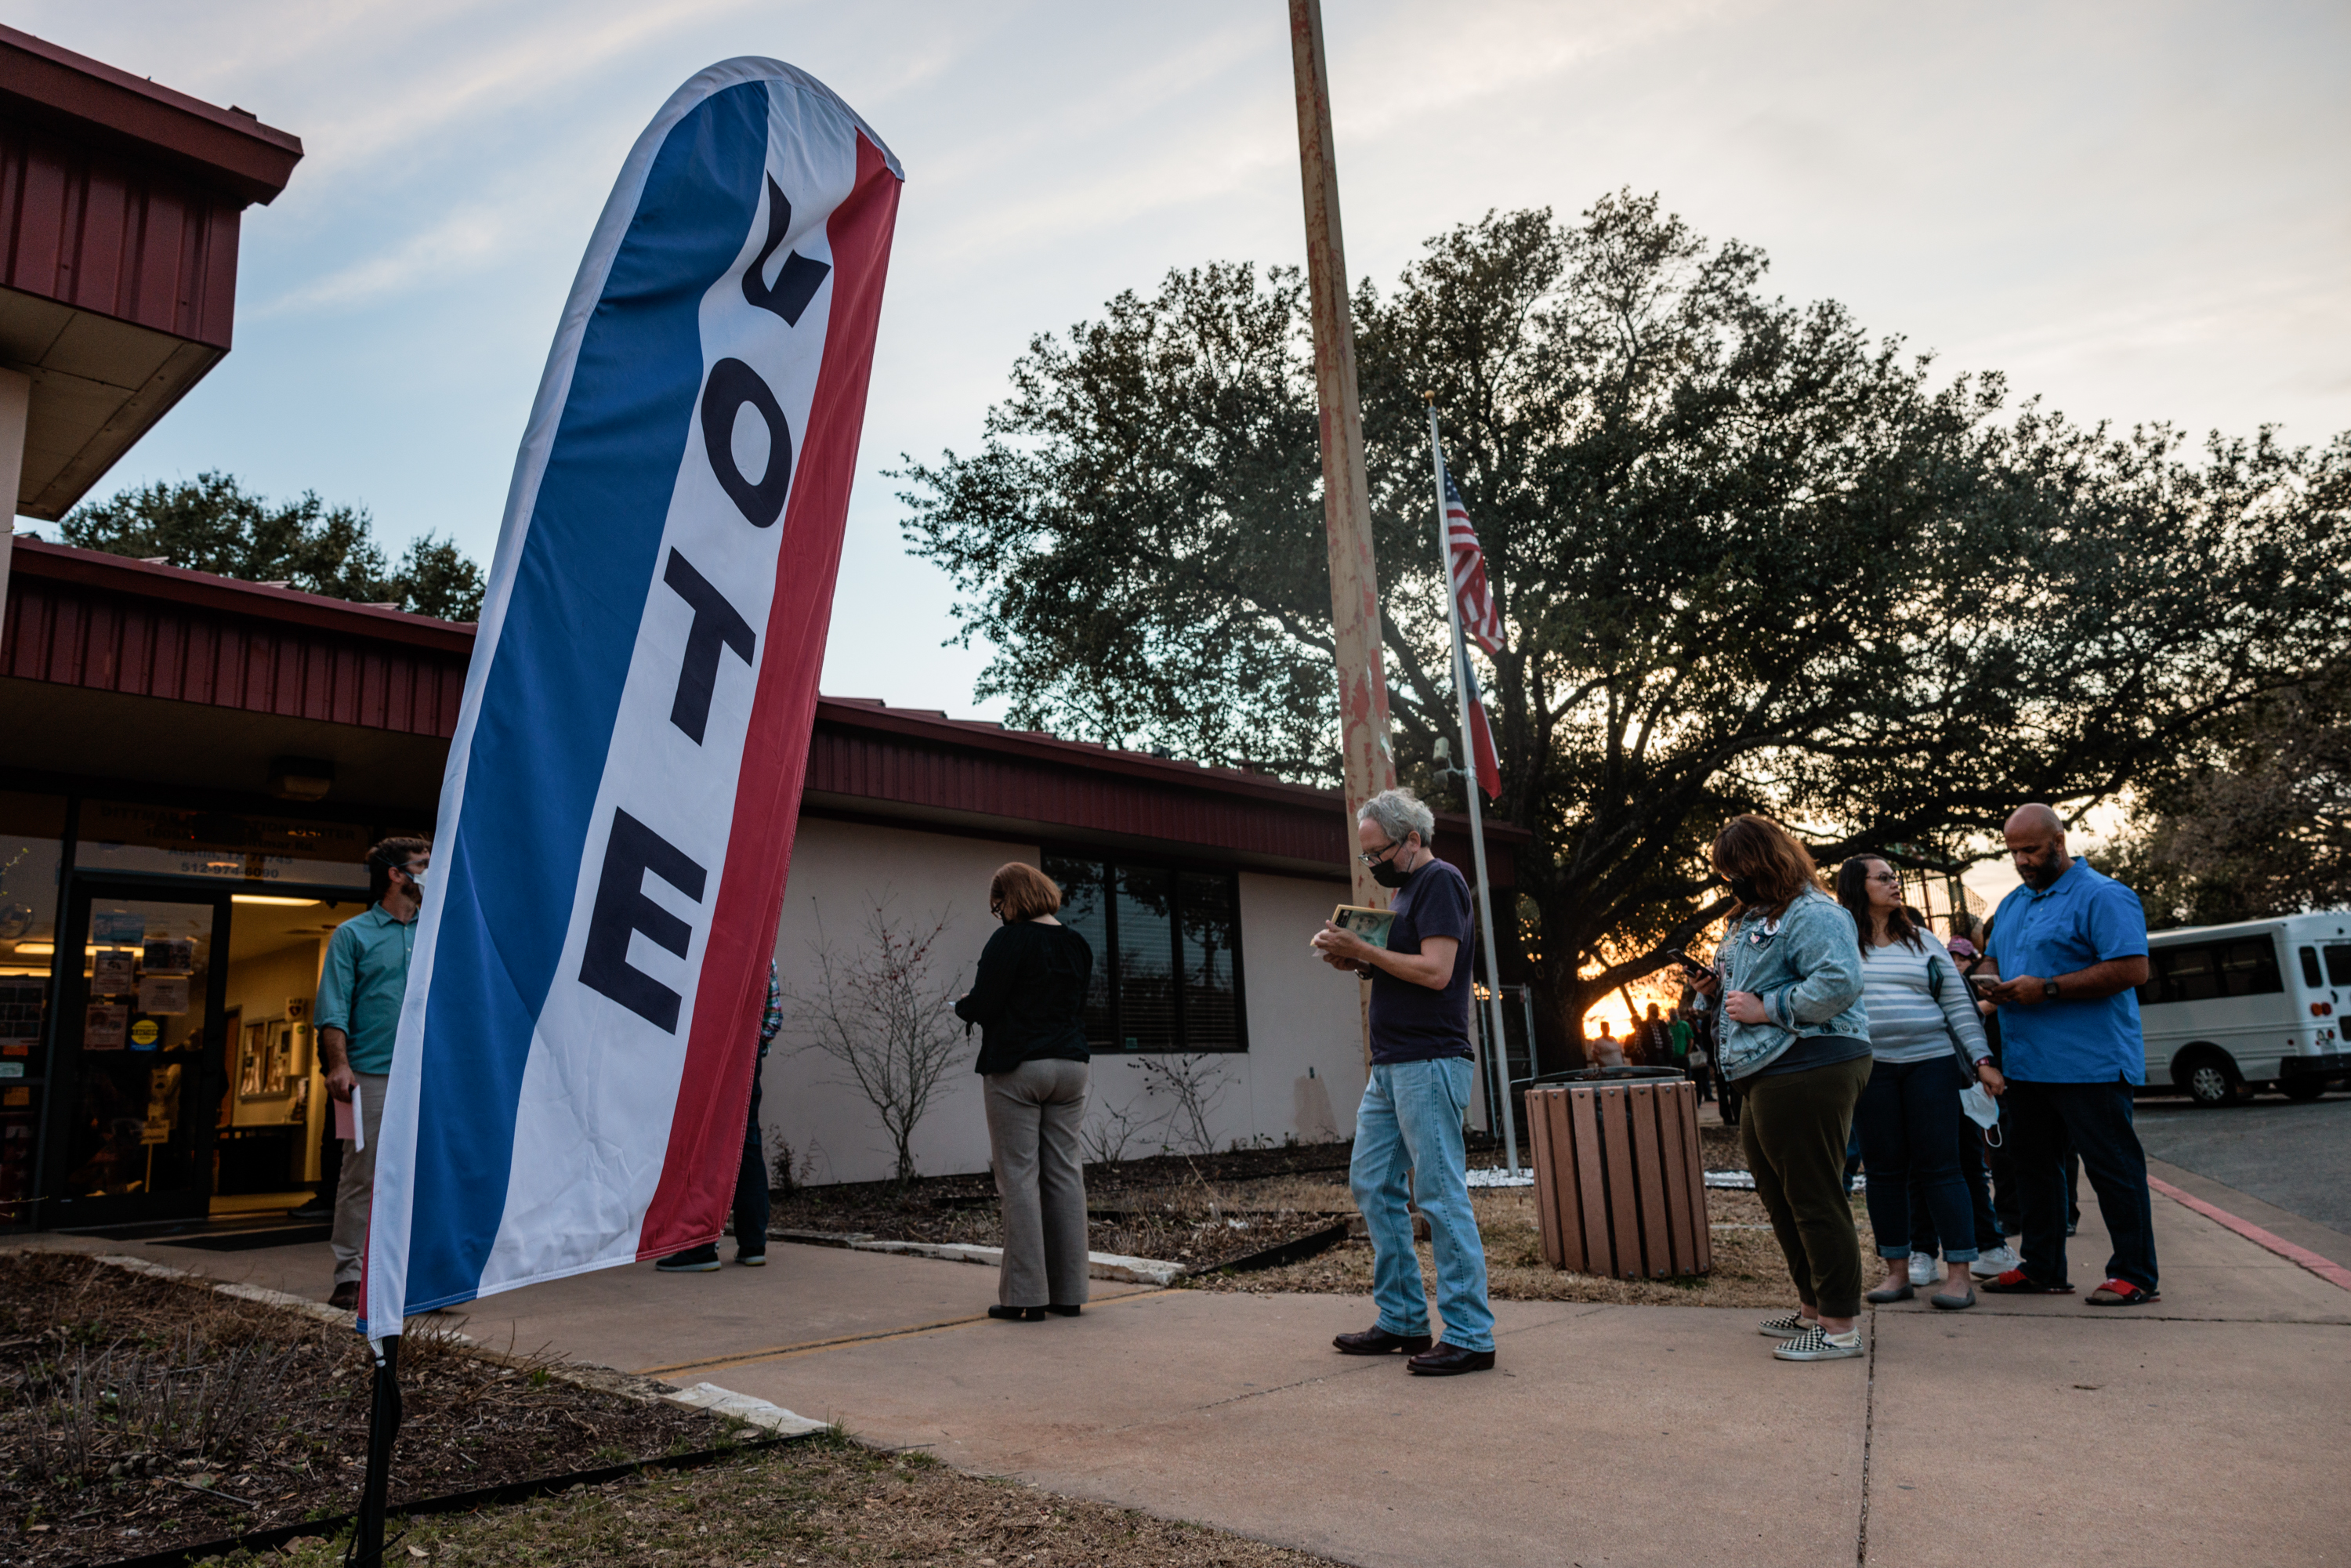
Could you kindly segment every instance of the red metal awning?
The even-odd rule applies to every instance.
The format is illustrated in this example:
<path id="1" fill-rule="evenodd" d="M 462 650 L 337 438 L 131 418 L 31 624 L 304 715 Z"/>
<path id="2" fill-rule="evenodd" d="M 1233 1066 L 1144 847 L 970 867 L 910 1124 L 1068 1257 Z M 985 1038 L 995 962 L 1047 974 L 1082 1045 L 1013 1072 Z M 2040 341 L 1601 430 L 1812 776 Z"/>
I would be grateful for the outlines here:
<path id="1" fill-rule="evenodd" d="M 216 107 L 0 25 L 0 365 L 28 374 L 33 383 L 16 511 L 48 520 L 59 517 L 231 348 L 240 214 L 246 204 L 273 200 L 303 154 L 299 140 L 240 110 Z"/>
<path id="2" fill-rule="evenodd" d="M 475 627 L 28 539 L 19 540 L 0 634 L 0 704 L 57 713 L 74 689 L 118 712 L 126 697 L 278 720 L 277 749 L 339 761 L 337 793 L 367 789 L 360 757 L 383 779 L 385 737 L 408 737 L 419 754 L 400 776 L 437 781 L 456 721 Z M 1340 794 L 1238 769 L 1207 767 L 866 700 L 826 697 L 818 702 L 805 791 L 805 809 L 954 831 L 1113 849 L 1130 847 L 1315 874 L 1343 875 L 1353 846 Z M 1531 835 L 1491 821 L 1485 825 L 1494 885 L 1512 885 L 1512 855 Z M 1468 860 L 1467 819 L 1443 814 L 1436 848 L 1457 864 Z M 258 789 L 272 742 L 248 725 L 250 786 Z M 18 745 L 12 761 L 60 773 L 89 773 L 92 768 L 26 758 L 46 742 Z M 381 790 L 357 797 L 431 810 L 431 800 L 394 800 Z M 74 745 L 68 726 L 56 745 Z"/>

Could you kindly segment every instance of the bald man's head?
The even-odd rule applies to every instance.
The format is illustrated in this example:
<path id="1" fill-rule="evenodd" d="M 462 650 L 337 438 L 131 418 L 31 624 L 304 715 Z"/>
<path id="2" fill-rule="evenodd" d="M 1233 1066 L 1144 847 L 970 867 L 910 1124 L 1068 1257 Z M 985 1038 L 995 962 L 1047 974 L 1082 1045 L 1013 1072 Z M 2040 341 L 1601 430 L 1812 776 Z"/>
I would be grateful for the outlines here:
<path id="1" fill-rule="evenodd" d="M 2019 809 L 2005 824 L 2005 831 L 2011 834 L 2022 831 L 2039 833 L 2064 833 L 2066 825 L 2063 818 L 2051 807 L 2039 803 L 2030 803 Z"/>
<path id="2" fill-rule="evenodd" d="M 2073 862 L 2066 849 L 2064 821 L 2048 805 L 2032 802 L 2018 810 L 2005 823 L 2004 835 L 2014 865 L 2023 882 L 2037 889 L 2047 889 L 2069 870 Z"/>

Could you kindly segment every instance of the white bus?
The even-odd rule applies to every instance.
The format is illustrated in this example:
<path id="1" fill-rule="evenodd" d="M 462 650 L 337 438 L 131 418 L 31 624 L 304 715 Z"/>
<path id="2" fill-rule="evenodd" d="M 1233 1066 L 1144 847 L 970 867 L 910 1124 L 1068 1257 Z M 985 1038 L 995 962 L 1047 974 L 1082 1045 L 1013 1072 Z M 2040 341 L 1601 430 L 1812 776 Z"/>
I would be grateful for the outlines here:
<path id="1" fill-rule="evenodd" d="M 2200 1106 L 2226 1105 L 2262 1087 L 2273 1087 L 2294 1100 L 2315 1099 L 2333 1082 L 2351 1074 L 2351 1059 L 2341 1032 L 2351 1007 L 2351 912 L 2337 912 L 2150 933 L 2150 977 L 2139 989 L 2147 1086 L 2182 1089 Z"/>

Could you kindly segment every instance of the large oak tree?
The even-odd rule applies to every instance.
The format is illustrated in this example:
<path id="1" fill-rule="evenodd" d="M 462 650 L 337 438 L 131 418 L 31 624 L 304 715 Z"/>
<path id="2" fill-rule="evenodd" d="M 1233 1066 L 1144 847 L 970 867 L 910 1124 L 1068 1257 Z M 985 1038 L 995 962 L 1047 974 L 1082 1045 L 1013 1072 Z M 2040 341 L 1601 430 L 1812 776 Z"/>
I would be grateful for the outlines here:
<path id="1" fill-rule="evenodd" d="M 1704 240 L 1650 200 L 1616 195 L 1565 225 L 1544 211 L 1493 215 L 1436 238 L 1385 294 L 1364 282 L 1354 302 L 1396 751 L 1405 778 L 1458 792 L 1431 759 L 1453 725 L 1422 393 L 1438 394 L 1452 468 L 1485 548 L 1510 643 L 1482 676 L 1502 750 L 1501 814 L 1535 835 L 1518 869 L 1540 991 L 1564 1033 L 1606 991 L 1662 967 L 1661 951 L 1719 914 L 1702 850 L 1727 814 L 1758 809 L 1789 820 L 1826 860 L 1895 842 L 1946 848 L 1996 827 L 2023 800 L 2084 804 L 2176 772 L 2221 715 L 2301 679 L 2351 628 L 2351 517 L 2339 495 L 2351 442 L 2312 455 L 2262 437 L 2189 449 L 2168 428 L 2117 433 L 2009 402 L 1998 375 L 1940 377 L 1897 340 L 1874 340 L 1836 303 L 1792 304 L 1766 293 L 1760 252 Z M 979 694 L 1008 697 L 1017 723 L 1331 782 L 1337 753 L 1311 357 L 1298 274 L 1223 263 L 1171 274 L 1155 295 L 1121 294 L 1098 319 L 1033 340 L 976 454 L 905 466 L 908 540 L 959 583 L 962 632 L 994 647 Z"/>

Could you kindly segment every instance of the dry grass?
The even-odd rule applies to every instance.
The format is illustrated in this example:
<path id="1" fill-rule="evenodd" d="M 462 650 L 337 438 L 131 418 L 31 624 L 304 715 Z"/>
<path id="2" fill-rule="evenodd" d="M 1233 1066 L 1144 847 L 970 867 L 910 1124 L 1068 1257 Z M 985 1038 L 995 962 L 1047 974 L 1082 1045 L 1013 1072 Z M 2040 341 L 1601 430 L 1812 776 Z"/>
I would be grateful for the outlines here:
<path id="1" fill-rule="evenodd" d="M 1625 1281 L 1552 1270 L 1541 1259 L 1531 1188 L 1473 1189 L 1472 1197 L 1488 1258 L 1490 1299 L 1748 1308 L 1792 1306 L 1797 1297 L 1759 1200 L 1750 1193 L 1711 1190 L 1706 1193 L 1715 1266 L 1708 1275 L 1663 1281 Z M 1368 1241 L 1353 1240 L 1299 1264 L 1242 1275 L 1212 1275 L 1192 1281 L 1192 1288 L 1248 1292 L 1298 1292 L 1370 1295 L 1372 1255 Z M 1865 1260 L 1875 1248 L 1865 1214 L 1856 1197 L 1854 1209 Z M 1420 1245 L 1424 1280 L 1434 1282 L 1436 1267 L 1428 1245 Z"/>
<path id="2" fill-rule="evenodd" d="M 686 1472 L 640 1477 L 467 1516 L 416 1520 L 387 1561 L 443 1563 L 456 1568 L 507 1564 L 753 1565 L 840 1563 L 952 1564 L 988 1568 L 1325 1568 L 1326 1560 L 1232 1534 L 962 1474 L 919 1454 L 881 1454 L 838 1437 L 819 1437 Z M 337 1568 L 342 1548 L 326 1541 L 304 1541 L 275 1559 L 297 1568 Z"/>

